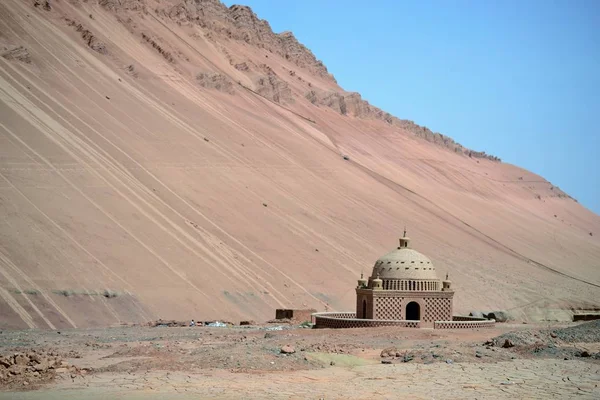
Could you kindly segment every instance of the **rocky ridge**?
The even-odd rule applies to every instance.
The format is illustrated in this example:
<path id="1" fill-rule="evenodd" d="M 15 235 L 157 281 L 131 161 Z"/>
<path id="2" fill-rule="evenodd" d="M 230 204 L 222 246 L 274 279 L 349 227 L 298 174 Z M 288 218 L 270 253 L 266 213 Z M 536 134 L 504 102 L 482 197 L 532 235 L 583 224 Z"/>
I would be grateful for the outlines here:
<path id="1" fill-rule="evenodd" d="M 335 83 L 335 78 L 327 70 L 323 63 L 315 57 L 313 53 L 298 41 L 291 32 L 274 33 L 268 22 L 257 17 L 250 7 L 241 5 L 234 5 L 228 8 L 218 0 L 186 0 L 178 4 L 161 9 L 157 9 L 157 12 L 181 24 L 194 24 L 230 39 L 241 41 L 276 54 L 300 67 L 308 70 L 314 74 Z"/>
<path id="2" fill-rule="evenodd" d="M 239 41 L 274 54 L 296 65 L 314 76 L 323 79 L 337 87 L 333 90 L 321 90 L 297 76 L 304 86 L 304 92 L 297 94 L 317 106 L 328 107 L 341 114 L 357 118 L 378 120 L 390 125 L 396 126 L 408 133 L 455 152 L 470 157 L 501 161 L 498 157 L 466 148 L 449 137 L 408 120 L 400 119 L 372 105 L 355 92 L 347 92 L 338 86 L 336 80 L 323 63 L 290 32 L 274 33 L 268 21 L 259 18 L 250 7 L 242 5 L 233 5 L 229 8 L 218 0 L 155 1 L 149 0 L 98 0 L 101 6 L 114 11 L 141 11 L 158 15 L 171 20 L 180 25 L 196 25 L 207 31 L 205 35 L 207 39 L 214 42 L 219 39 Z M 277 103 L 288 104 L 293 102 L 292 91 L 288 84 L 272 71 L 258 76 L 252 73 L 247 60 L 236 60 L 221 46 L 231 65 L 237 70 L 251 74 L 255 92 Z"/>

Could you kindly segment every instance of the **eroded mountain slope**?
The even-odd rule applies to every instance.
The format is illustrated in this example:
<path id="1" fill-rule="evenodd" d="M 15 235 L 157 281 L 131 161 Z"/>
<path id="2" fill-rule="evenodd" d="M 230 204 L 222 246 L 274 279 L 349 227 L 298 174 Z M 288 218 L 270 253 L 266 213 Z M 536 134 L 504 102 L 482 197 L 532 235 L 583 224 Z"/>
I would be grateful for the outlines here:
<path id="1" fill-rule="evenodd" d="M 450 274 L 457 291 L 456 312 L 494 308 L 512 309 L 519 318 L 541 318 L 557 309 L 596 307 L 600 292 L 600 218 L 537 175 L 464 148 L 447 138 L 381 111 L 340 88 L 326 68 L 288 33 L 276 35 L 246 7 L 227 8 L 217 1 L 65 1 L 48 3 L 11 0 L 0 4 L 0 166 L 0 313 L 3 327 L 78 327 L 165 318 L 267 319 L 276 307 L 353 308 L 355 280 L 363 270 L 368 275 L 375 260 L 394 246 L 405 225 L 416 249 L 432 257 L 440 275 Z"/>

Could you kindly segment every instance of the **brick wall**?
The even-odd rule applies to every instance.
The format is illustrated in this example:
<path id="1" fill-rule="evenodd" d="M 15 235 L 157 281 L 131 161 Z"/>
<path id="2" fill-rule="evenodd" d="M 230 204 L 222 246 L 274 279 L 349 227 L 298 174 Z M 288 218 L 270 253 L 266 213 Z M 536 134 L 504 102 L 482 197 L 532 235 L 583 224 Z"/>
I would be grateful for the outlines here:
<path id="1" fill-rule="evenodd" d="M 451 299 L 447 298 L 435 297 L 424 297 L 425 307 L 425 311 L 421 317 L 424 321 L 428 322 L 441 321 L 448 321 L 452 320 L 452 308 Z"/>
<path id="2" fill-rule="evenodd" d="M 415 328 L 419 328 L 422 326 L 421 321 L 391 320 L 382 320 L 356 319 L 356 313 L 350 312 L 328 312 L 326 313 L 317 313 L 313 314 L 316 328 L 329 328 L 333 329 L 346 328 L 359 328 L 370 327 L 393 326 Z M 495 325 L 495 321 L 485 320 L 477 320 L 475 321 L 434 321 L 433 324 L 434 329 L 464 329 L 493 328 Z"/>
<path id="3" fill-rule="evenodd" d="M 465 329 L 488 328 L 493 328 L 495 325 L 495 321 L 489 320 L 484 321 L 438 321 L 434 322 L 434 329 Z"/>
<path id="4" fill-rule="evenodd" d="M 470 316 L 462 316 L 456 315 L 452 317 L 452 321 L 487 321 L 487 319 L 485 318 L 481 318 Z"/>
<path id="5" fill-rule="evenodd" d="M 357 328 L 370 327 L 393 326 L 419 328 L 420 324 L 419 321 L 381 320 L 357 319 L 355 313 L 345 312 L 347 313 L 318 313 L 314 315 L 316 328 L 331 328 L 335 329 L 342 328 Z"/>

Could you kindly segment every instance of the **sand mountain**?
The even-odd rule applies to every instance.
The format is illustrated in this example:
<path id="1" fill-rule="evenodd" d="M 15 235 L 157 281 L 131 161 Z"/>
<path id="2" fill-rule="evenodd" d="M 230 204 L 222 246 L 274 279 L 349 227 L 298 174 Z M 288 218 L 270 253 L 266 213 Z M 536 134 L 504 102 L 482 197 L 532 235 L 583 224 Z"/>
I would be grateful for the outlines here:
<path id="1" fill-rule="evenodd" d="M 393 248 L 406 225 L 413 247 L 431 257 L 440 275 L 449 274 L 457 291 L 454 311 L 465 314 L 472 309 L 509 309 L 521 320 L 565 316 L 571 309 L 600 307 L 600 219 L 545 179 L 489 155 L 462 147 L 451 139 L 412 122 L 399 119 L 341 88 L 329 70 L 289 32 L 276 33 L 247 6 L 226 7 L 217 0 L 6 0 L 0 6 L 0 327 L 62 328 L 140 322 L 156 319 L 269 319 L 277 307 L 307 307 L 352 310 L 355 283 L 362 270 L 368 275 L 376 258 Z"/>

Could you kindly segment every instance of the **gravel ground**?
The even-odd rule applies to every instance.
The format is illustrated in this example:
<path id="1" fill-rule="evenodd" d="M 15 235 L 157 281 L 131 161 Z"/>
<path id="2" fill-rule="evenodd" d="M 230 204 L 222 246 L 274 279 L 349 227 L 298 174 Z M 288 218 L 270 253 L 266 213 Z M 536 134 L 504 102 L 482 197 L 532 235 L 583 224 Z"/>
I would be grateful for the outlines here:
<path id="1" fill-rule="evenodd" d="M 127 386 L 128 377 L 142 375 L 155 377 L 154 387 L 168 381 L 158 376 L 177 376 L 184 380 L 186 376 L 203 376 L 226 373 L 246 379 L 249 386 L 253 384 L 250 377 L 255 376 L 258 382 L 273 374 L 324 374 L 329 376 L 332 369 L 352 369 L 386 365 L 391 368 L 418 365 L 442 369 L 455 365 L 480 365 L 483 371 L 499 363 L 547 359 L 562 363 L 566 359 L 592 365 L 589 374 L 598 370 L 599 361 L 598 324 L 594 322 L 570 327 L 558 327 L 498 324 L 494 329 L 442 331 L 391 327 L 337 330 L 303 328 L 296 325 L 281 325 L 267 324 L 259 326 L 195 327 L 164 326 L 150 327 L 121 327 L 101 329 L 84 329 L 57 331 L 6 331 L 0 333 L 0 354 L 5 361 L 16 353 L 29 354 L 52 355 L 56 360 L 45 370 L 44 379 L 32 383 L 31 376 L 38 364 L 31 356 L 22 369 L 30 375 L 3 375 L 8 379 L 0 383 L 0 390 L 23 391 L 29 392 L 33 389 L 72 388 L 86 384 L 104 387 L 104 381 L 110 377 L 111 381 L 122 381 L 124 386 L 135 391 L 138 386 Z M 511 347 L 502 347 L 508 339 Z"/>
<path id="2" fill-rule="evenodd" d="M 552 331 L 558 338 L 564 342 L 571 343 L 596 343 L 600 342 L 600 320 L 593 320 L 595 321 L 585 322 L 576 326 L 560 329 L 556 329 Z"/>
<path id="3" fill-rule="evenodd" d="M 526 356 L 561 358 L 565 360 L 572 359 L 576 357 L 587 358 L 598 360 L 600 359 L 600 320 L 581 323 L 577 325 L 564 328 L 536 329 L 532 329 L 505 333 L 494 338 L 486 344 L 503 348 L 508 348 L 514 352 Z"/>

